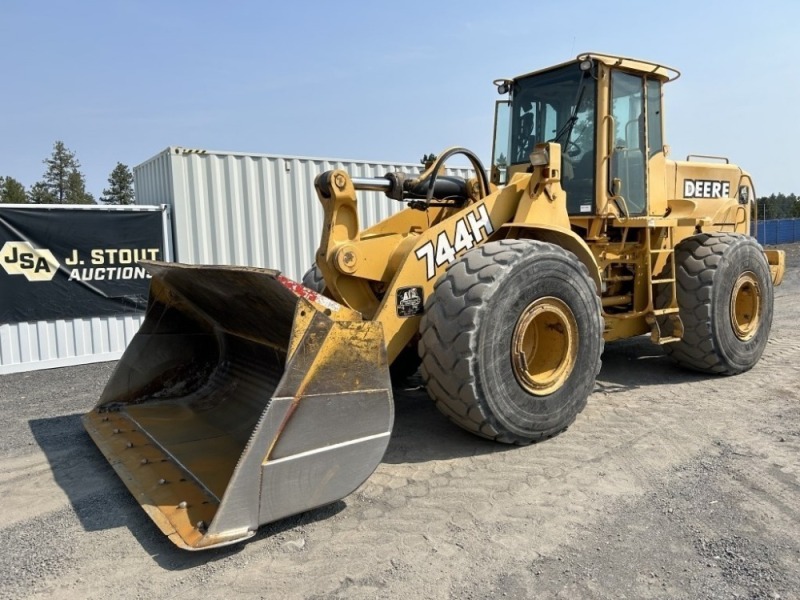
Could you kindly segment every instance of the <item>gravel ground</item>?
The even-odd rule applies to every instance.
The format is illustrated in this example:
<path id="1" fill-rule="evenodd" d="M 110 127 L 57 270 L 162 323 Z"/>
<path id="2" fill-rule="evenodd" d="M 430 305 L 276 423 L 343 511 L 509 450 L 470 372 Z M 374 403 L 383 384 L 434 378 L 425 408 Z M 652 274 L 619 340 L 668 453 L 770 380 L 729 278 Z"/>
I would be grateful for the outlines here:
<path id="1" fill-rule="evenodd" d="M 135 502 L 83 430 L 78 417 L 93 406 L 113 368 L 112 363 L 0 376 L 0 503 L 0 598 L 184 598 L 195 597 L 312 598 L 800 598 L 800 341 L 796 332 L 800 314 L 800 245 L 786 246 L 790 271 L 777 291 L 772 338 L 760 363 L 749 373 L 727 379 L 682 372 L 644 337 L 607 345 L 602 372 L 586 409 L 569 430 L 550 441 L 523 448 L 509 448 L 470 436 L 445 421 L 419 389 L 396 390 L 397 412 L 395 433 L 384 461 L 360 490 L 334 505 L 266 526 L 247 544 L 199 553 L 182 552 L 165 539 Z"/>

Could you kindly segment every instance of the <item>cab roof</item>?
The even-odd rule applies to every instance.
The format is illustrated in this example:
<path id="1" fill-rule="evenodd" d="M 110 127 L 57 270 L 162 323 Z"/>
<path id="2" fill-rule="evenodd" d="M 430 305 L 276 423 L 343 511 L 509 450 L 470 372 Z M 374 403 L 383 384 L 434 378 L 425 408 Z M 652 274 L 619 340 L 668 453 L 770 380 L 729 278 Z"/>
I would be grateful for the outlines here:
<path id="1" fill-rule="evenodd" d="M 648 61 L 615 55 L 596 52 L 583 52 L 574 59 L 560 64 L 517 76 L 514 80 L 520 79 L 562 67 L 577 62 L 579 63 L 589 59 L 602 63 L 609 67 L 619 68 L 657 77 L 665 82 L 673 81 L 680 77 L 680 73 L 677 69 L 664 65 Z"/>

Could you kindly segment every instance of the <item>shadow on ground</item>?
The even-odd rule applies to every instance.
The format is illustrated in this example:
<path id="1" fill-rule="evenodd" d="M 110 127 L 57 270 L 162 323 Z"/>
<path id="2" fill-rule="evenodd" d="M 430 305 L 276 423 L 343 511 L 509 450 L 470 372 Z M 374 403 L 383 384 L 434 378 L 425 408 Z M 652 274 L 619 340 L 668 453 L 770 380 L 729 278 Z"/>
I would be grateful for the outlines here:
<path id="1" fill-rule="evenodd" d="M 685 383 L 706 380 L 713 376 L 687 370 L 678 366 L 666 355 L 663 347 L 650 342 L 649 336 L 639 336 L 633 338 L 607 343 L 602 358 L 602 368 L 597 378 L 595 391 L 611 392 L 616 391 L 629 391 L 648 386 Z"/>
<path id="2" fill-rule="evenodd" d="M 514 447 L 486 440 L 464 431 L 439 412 L 425 391 L 421 378 L 418 374 L 410 379 L 406 388 L 394 388 L 395 406 L 395 425 L 391 442 L 383 461 L 392 464 L 450 459 L 513 450 Z M 595 392 L 613 393 L 626 392 L 649 386 L 700 381 L 710 376 L 684 370 L 674 364 L 661 347 L 651 343 L 647 335 L 606 344 L 601 371 L 597 378 Z"/>
<path id="3" fill-rule="evenodd" d="M 36 441 L 46 456 L 55 480 L 67 496 L 73 510 L 85 531 L 90 532 L 126 527 L 151 557 L 164 569 L 180 570 L 215 561 L 237 553 L 243 548 L 242 544 L 199 552 L 191 552 L 178 549 L 161 532 L 138 504 L 84 430 L 79 413 L 58 417 L 30 420 L 29 425 Z M 327 506 L 300 514 L 260 528 L 256 536 L 249 541 L 264 539 L 315 521 L 327 519 L 344 509 L 346 503 L 339 501 Z"/>

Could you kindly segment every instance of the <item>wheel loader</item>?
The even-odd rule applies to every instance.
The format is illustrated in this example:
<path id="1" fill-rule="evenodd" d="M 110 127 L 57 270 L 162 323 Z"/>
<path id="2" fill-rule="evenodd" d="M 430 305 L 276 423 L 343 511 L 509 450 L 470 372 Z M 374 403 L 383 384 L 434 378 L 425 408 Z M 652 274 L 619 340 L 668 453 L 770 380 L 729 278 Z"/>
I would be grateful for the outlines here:
<path id="1" fill-rule="evenodd" d="M 339 500 L 359 487 L 380 463 L 390 438 L 394 415 L 390 366 L 402 364 L 397 376 L 418 369 L 435 406 L 458 426 L 493 441 L 523 445 L 562 433 L 583 409 L 595 383 L 605 342 L 646 334 L 681 366 L 709 374 L 734 375 L 754 367 L 767 343 L 773 311 L 773 290 L 784 274 L 784 253 L 763 248 L 748 235 L 755 190 L 750 175 L 724 158 L 691 155 L 684 161 L 670 159 L 664 139 L 662 88 L 680 73 L 660 63 L 586 52 L 570 62 L 495 83 L 503 98 L 497 103 L 492 163 L 488 172 L 474 153 L 458 147 L 441 152 L 418 177 L 392 172 L 378 178 L 355 178 L 340 169 L 323 173 L 314 180 L 325 218 L 311 288 L 286 279 L 278 271 L 245 267 L 144 263 L 152 277 L 146 320 L 118 364 L 96 407 L 83 418 L 86 429 L 140 504 L 177 546 L 194 551 L 239 542 L 254 535 L 258 526 Z M 389 200 L 407 204 L 403 211 L 362 230 L 357 213 L 358 191 L 383 191 Z M 443 174 L 443 164 L 454 155 L 464 155 L 475 171 L 467 180 Z"/>

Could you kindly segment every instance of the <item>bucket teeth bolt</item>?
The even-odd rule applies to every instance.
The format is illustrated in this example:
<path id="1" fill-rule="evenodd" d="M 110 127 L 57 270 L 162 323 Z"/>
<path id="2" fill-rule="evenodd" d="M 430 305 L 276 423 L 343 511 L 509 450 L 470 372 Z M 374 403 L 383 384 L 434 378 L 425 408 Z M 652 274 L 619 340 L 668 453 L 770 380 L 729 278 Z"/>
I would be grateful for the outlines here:
<path id="1" fill-rule="evenodd" d="M 133 446 L 132 442 L 127 442 L 126 447 L 128 448 L 132 448 Z"/>
<path id="2" fill-rule="evenodd" d="M 178 506 L 179 508 L 183 509 L 187 508 L 188 505 L 186 501 L 181 501 Z"/>
<path id="3" fill-rule="evenodd" d="M 197 522 L 196 527 L 197 529 L 201 531 L 205 530 L 206 526 L 204 521 L 201 520 Z"/>
<path id="4" fill-rule="evenodd" d="M 148 463 L 148 459 L 146 458 L 142 458 L 140 462 L 141 462 L 142 465 L 144 465 Z"/>
<path id="5" fill-rule="evenodd" d="M 114 428 L 113 431 L 114 434 L 118 434 L 120 433 L 120 429 L 116 428 Z"/>
<path id="6" fill-rule="evenodd" d="M 158 481 L 159 486 L 160 485 L 164 485 L 166 483 L 166 479 L 162 478 Z"/>

